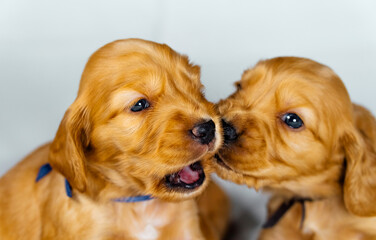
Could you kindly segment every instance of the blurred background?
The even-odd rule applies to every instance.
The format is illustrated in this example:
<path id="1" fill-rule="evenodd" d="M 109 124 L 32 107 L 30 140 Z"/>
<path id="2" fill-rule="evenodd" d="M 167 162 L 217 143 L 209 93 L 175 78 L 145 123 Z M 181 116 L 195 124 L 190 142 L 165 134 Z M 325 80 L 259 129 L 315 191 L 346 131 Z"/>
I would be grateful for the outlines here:
<path id="1" fill-rule="evenodd" d="M 74 0 L 57 1 L 45 0 L 1 0 L 0 6 L 0 176 L 33 149 L 53 138 L 64 112 L 75 98 L 81 73 L 88 58 L 96 49 L 113 40 L 127 38 L 142 38 L 167 44 L 177 51 L 188 55 L 192 61 L 202 67 L 202 81 L 206 88 L 206 95 L 209 100 L 215 102 L 227 96 L 234 91 L 233 82 L 240 79 L 242 72 L 260 60 L 277 56 L 300 56 L 314 59 L 333 68 L 345 83 L 353 100 L 369 108 L 372 112 L 376 113 L 375 89 L 376 85 L 376 1 L 370 0 L 318 0 L 312 1 L 290 0 L 269 0 L 261 1 L 239 0 L 192 0 L 188 1 L 168 0 L 107 1 L 85 0 L 80 1 Z M 230 195 L 233 201 L 233 218 L 238 221 L 239 231 L 233 239 L 255 239 L 258 230 L 265 217 L 265 196 L 243 186 L 238 186 L 217 179 Z"/>

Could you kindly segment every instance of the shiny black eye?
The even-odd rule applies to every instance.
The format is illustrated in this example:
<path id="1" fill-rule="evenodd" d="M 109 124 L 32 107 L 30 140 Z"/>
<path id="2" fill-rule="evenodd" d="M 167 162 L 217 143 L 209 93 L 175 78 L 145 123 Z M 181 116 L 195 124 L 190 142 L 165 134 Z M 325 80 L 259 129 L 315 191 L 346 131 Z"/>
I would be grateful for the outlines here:
<path id="1" fill-rule="evenodd" d="M 303 122 L 302 120 L 297 114 L 293 113 L 288 113 L 282 116 L 282 122 L 283 120 L 285 124 L 291 128 L 296 129 L 297 129 L 303 126 Z"/>
<path id="2" fill-rule="evenodd" d="M 150 106 L 149 102 L 145 99 L 140 99 L 135 105 L 131 107 L 131 111 L 136 112 L 142 111 L 143 110 L 149 107 Z"/>

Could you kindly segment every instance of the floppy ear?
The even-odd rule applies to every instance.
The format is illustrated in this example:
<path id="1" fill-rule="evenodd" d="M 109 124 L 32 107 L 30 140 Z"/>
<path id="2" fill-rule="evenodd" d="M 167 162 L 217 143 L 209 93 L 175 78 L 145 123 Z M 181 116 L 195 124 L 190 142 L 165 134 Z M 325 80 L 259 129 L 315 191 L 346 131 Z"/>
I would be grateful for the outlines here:
<path id="1" fill-rule="evenodd" d="M 343 140 L 345 151 L 347 164 L 344 185 L 344 201 L 347 209 L 354 214 L 361 216 L 376 216 L 376 150 L 376 123 L 375 119 L 367 109 L 357 105 L 354 105 L 354 127 L 347 132 Z"/>
<path id="2" fill-rule="evenodd" d="M 88 146 L 90 141 L 89 139 L 90 127 L 89 114 L 87 108 L 81 104 L 77 98 L 76 100 L 69 108 L 66 112 L 61 122 L 55 138 L 50 146 L 49 161 L 52 167 L 63 174 L 73 188 L 83 192 L 86 190 L 86 181 L 85 150 Z"/>

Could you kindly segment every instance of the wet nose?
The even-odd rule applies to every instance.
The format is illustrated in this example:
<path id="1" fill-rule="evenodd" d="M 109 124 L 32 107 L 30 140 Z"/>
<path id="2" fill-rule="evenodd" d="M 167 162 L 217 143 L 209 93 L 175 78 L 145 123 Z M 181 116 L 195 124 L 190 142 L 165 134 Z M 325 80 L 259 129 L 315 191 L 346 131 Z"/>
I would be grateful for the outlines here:
<path id="1" fill-rule="evenodd" d="M 195 139 L 196 139 L 202 144 L 208 144 L 214 139 L 215 135 L 215 124 L 211 119 L 210 121 L 196 125 L 192 130 L 192 133 Z"/>
<path id="2" fill-rule="evenodd" d="M 225 143 L 229 143 L 234 141 L 236 140 L 238 136 L 236 132 L 236 129 L 231 124 L 227 122 L 223 119 L 221 120 L 224 134 L 224 141 Z"/>

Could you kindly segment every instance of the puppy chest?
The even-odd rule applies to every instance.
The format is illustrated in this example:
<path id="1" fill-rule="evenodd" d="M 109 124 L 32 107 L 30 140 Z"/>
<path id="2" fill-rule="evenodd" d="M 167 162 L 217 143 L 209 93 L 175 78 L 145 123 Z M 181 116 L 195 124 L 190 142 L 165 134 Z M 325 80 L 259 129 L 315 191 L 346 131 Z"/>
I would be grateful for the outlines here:
<path id="1" fill-rule="evenodd" d="M 111 227 L 112 236 L 116 239 L 133 239 L 146 240 L 160 239 L 164 237 L 166 233 L 171 234 L 185 235 L 185 228 L 189 229 L 186 223 L 190 221 L 191 217 L 182 215 L 182 207 L 179 208 L 175 203 L 165 203 L 157 204 L 152 201 L 142 203 L 129 204 L 126 208 L 117 207 L 114 213 L 110 219 L 115 219 L 114 215 L 116 215 L 116 220 L 112 221 L 109 225 L 116 226 L 115 228 Z M 175 229 L 176 231 L 171 232 L 171 229 Z"/>
<path id="2" fill-rule="evenodd" d="M 369 230 L 374 228 L 376 222 L 373 222 L 371 227 L 370 221 L 351 215 L 345 209 L 341 202 L 334 200 L 324 200 L 320 201 L 309 203 L 307 207 L 307 216 L 304 223 L 303 233 L 313 233 L 320 239 L 352 239 L 356 240 L 369 239 L 365 236 L 371 232 Z"/>

